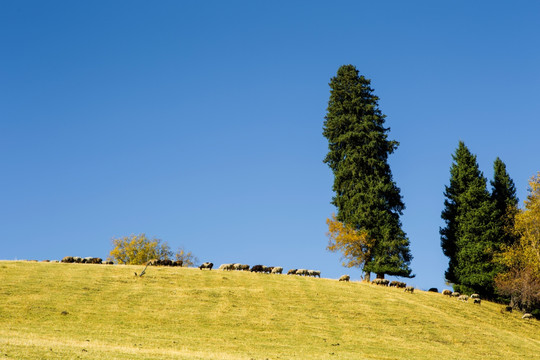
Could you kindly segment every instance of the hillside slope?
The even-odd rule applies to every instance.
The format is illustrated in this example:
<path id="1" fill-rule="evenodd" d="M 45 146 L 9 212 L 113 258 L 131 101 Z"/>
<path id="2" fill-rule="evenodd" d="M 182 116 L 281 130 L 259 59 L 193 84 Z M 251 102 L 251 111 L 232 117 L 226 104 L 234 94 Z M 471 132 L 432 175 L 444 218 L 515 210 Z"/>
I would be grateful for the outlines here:
<path id="1" fill-rule="evenodd" d="M 440 294 L 417 291 L 413 294 L 404 293 L 402 289 L 385 288 L 363 283 L 342 283 L 335 280 L 237 272 L 209 271 L 187 268 L 148 268 L 145 277 L 135 277 L 133 272 L 142 270 L 142 266 L 118 266 L 0 261 L 0 359 L 316 359 L 432 359 L 436 358 L 527 359 L 540 358 L 540 321 L 522 320 L 519 313 L 500 314 L 501 305 L 485 302 L 480 306 L 444 297 Z"/>

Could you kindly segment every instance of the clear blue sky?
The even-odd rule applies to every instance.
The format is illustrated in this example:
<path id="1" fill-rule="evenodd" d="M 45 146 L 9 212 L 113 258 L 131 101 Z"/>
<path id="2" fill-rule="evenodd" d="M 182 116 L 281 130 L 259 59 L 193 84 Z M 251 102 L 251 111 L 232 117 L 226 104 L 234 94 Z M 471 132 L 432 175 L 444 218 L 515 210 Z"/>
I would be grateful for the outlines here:
<path id="1" fill-rule="evenodd" d="M 402 223 L 410 239 L 415 278 L 407 282 L 422 288 L 443 287 L 447 260 L 441 252 L 439 232 L 444 186 L 448 184 L 451 156 L 461 139 L 477 157 L 485 176 L 491 179 L 493 162 L 499 155 L 517 186 L 520 203 L 526 196 L 528 179 L 540 169 L 540 5 L 534 1 L 454 1 L 445 3 L 390 1 L 270 1 L 129 1 L 4 1 L 0 3 L 0 179 L 1 259 L 59 259 L 66 255 L 107 257 L 113 237 L 142 233 L 166 240 L 173 249 L 183 246 L 204 261 L 275 265 L 319 269 L 324 277 L 336 277 L 346 273 L 359 280 L 360 271 L 341 267 L 340 256 L 326 251 L 325 219 L 332 214 L 332 173 L 322 161 L 328 149 L 322 130 L 329 93 L 328 82 L 342 64 L 352 64 L 371 80 L 391 134 L 401 145 L 389 161 L 406 205 Z"/>

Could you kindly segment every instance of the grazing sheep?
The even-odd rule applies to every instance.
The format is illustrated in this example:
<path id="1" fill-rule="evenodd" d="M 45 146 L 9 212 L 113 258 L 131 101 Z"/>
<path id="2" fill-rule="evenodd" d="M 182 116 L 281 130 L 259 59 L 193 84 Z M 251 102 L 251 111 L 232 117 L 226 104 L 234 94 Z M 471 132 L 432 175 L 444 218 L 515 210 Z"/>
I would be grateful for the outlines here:
<path id="1" fill-rule="evenodd" d="M 220 265 L 220 268 L 219 266 L 218 270 L 229 271 L 234 270 L 234 264 L 230 263 L 228 264 L 224 264 Z"/>
<path id="2" fill-rule="evenodd" d="M 103 264 L 112 265 L 114 265 L 114 262 L 112 261 L 107 261 Z"/>
<path id="3" fill-rule="evenodd" d="M 477 304 L 481 305 L 481 299 L 479 298 L 473 298 L 473 304 Z"/>
<path id="4" fill-rule="evenodd" d="M 480 295 L 475 293 L 476 294 L 471 294 L 470 297 L 472 299 L 480 299 Z"/>
<path id="5" fill-rule="evenodd" d="M 309 276 L 318 277 L 320 278 L 320 271 L 318 270 L 308 270 L 308 274 Z"/>
<path id="6" fill-rule="evenodd" d="M 287 275 L 296 274 L 297 270 L 298 269 L 290 269 L 287 274 Z"/>
<path id="7" fill-rule="evenodd" d="M 72 263 L 74 262 L 74 258 L 70 256 L 68 256 L 64 257 L 61 261 L 63 263 Z"/>
<path id="8" fill-rule="evenodd" d="M 514 309 L 510 306 L 507 306 L 503 308 L 502 311 L 505 312 L 512 312 L 513 310 Z"/>
<path id="9" fill-rule="evenodd" d="M 161 261 L 161 265 L 166 266 L 172 266 L 172 260 L 166 259 L 165 259 Z"/>
<path id="10" fill-rule="evenodd" d="M 402 282 L 398 281 L 391 281 L 388 286 L 393 287 L 401 288 L 405 288 L 406 286 L 406 284 Z"/>
<path id="11" fill-rule="evenodd" d="M 202 264 L 199 267 L 200 270 L 205 269 L 207 269 L 211 270 L 214 264 L 210 262 L 206 262 Z"/>
<path id="12" fill-rule="evenodd" d="M 282 274 L 283 268 L 284 267 L 274 267 L 271 272 L 273 274 Z"/>
<path id="13" fill-rule="evenodd" d="M 241 264 L 239 268 L 239 270 L 245 271 L 249 271 L 250 270 L 250 266 L 246 264 Z"/>
<path id="14" fill-rule="evenodd" d="M 184 266 L 183 265 L 183 260 L 177 260 L 173 262 L 173 266 L 180 267 Z"/>
<path id="15" fill-rule="evenodd" d="M 264 269 L 263 265 L 256 265 L 252 266 L 252 267 L 250 271 L 253 272 L 263 272 L 264 270 Z"/>
<path id="16" fill-rule="evenodd" d="M 451 297 L 459 297 L 461 294 L 458 292 L 452 292 Z"/>
<path id="17" fill-rule="evenodd" d="M 342 275 L 339 279 L 339 281 L 344 281 L 349 282 L 350 280 L 350 276 L 348 275 Z"/>
<path id="18" fill-rule="evenodd" d="M 525 313 L 522 317 L 522 319 L 532 319 L 535 317 L 530 313 Z"/>
<path id="19" fill-rule="evenodd" d="M 296 271 L 296 275 L 307 276 L 308 274 L 308 270 L 306 269 L 299 269 Z"/>
<path id="20" fill-rule="evenodd" d="M 464 302 L 468 301 L 468 296 L 466 295 L 460 295 L 458 298 L 459 301 L 466 301 Z"/>
<path id="21" fill-rule="evenodd" d="M 73 257 L 75 263 L 82 263 L 82 260 L 84 260 L 80 257 Z"/>
<path id="22" fill-rule="evenodd" d="M 414 288 L 413 286 L 409 286 L 407 287 L 406 287 L 404 291 L 407 292 L 414 293 Z"/>
<path id="23" fill-rule="evenodd" d="M 452 295 L 452 291 L 447 289 L 446 289 L 442 291 L 442 294 L 446 296 L 450 296 Z"/>
<path id="24" fill-rule="evenodd" d="M 242 269 L 241 268 L 242 264 L 238 263 L 234 263 L 233 265 L 233 269 L 238 271 Z"/>
<path id="25" fill-rule="evenodd" d="M 431 288 L 427 291 L 430 292 L 434 292 L 438 293 L 438 289 L 436 288 Z"/>
<path id="26" fill-rule="evenodd" d="M 390 280 L 386 279 L 377 278 L 372 281 L 372 284 L 378 285 L 387 286 L 389 285 L 389 281 Z"/>

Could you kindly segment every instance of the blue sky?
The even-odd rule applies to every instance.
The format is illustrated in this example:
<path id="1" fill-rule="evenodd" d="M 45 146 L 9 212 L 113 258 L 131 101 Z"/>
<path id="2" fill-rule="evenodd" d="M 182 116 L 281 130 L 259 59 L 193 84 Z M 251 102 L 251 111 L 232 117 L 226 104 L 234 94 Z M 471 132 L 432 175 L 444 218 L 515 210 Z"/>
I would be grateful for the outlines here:
<path id="1" fill-rule="evenodd" d="M 113 237 L 142 233 L 167 241 L 173 249 L 183 245 L 203 261 L 277 265 L 321 270 L 323 277 L 336 277 L 346 273 L 359 280 L 359 270 L 342 268 L 339 255 L 326 252 L 326 218 L 332 214 L 332 172 L 322 161 L 328 149 L 322 130 L 329 93 L 328 82 L 342 64 L 354 64 L 371 82 L 391 130 L 389 137 L 401 143 L 389 162 L 407 207 L 401 220 L 410 240 L 415 278 L 407 282 L 422 288 L 443 287 L 447 260 L 441 252 L 439 234 L 444 186 L 448 184 L 451 156 L 461 139 L 475 155 L 486 177 L 491 178 L 493 162 L 499 155 L 516 184 L 521 202 L 526 196 L 528 179 L 540 169 L 538 138 L 540 130 L 540 5 L 536 2 L 458 1 L 441 3 L 389 1 L 296 2 L 210 1 L 91 1 L 15 1 L 0 3 L 0 213 L 2 233 L 1 259 L 59 259 L 66 255 L 107 257 Z"/>

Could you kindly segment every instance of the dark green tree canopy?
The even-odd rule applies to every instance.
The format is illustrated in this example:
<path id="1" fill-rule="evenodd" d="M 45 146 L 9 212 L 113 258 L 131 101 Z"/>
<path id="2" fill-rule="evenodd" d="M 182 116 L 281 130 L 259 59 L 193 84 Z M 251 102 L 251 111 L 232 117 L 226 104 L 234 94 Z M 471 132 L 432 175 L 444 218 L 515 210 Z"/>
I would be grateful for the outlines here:
<path id="1" fill-rule="evenodd" d="M 498 225 L 497 214 L 494 203 L 487 189 L 487 181 L 480 170 L 476 158 L 461 141 L 453 157 L 454 161 L 450 170 L 450 185 L 445 187 L 445 206 L 441 216 L 447 225 L 440 229 L 442 251 L 449 259 L 449 266 L 445 274 L 448 281 L 489 297 L 494 293 L 493 280 L 498 270 L 496 265 L 492 262 L 493 255 L 499 248 L 501 229 Z"/>
<path id="2" fill-rule="evenodd" d="M 514 227 L 514 217 L 517 211 L 519 201 L 516 194 L 515 184 L 507 172 L 505 164 L 498 156 L 494 163 L 494 178 L 491 182 L 492 189 L 491 196 L 495 206 L 500 223 L 500 227 L 504 229 L 502 233 L 503 238 L 501 242 L 507 245 L 513 244 L 517 238 L 511 231 Z"/>
<path id="3" fill-rule="evenodd" d="M 376 242 L 371 258 L 364 266 L 365 272 L 411 277 L 410 262 L 412 258 L 409 248 L 409 241 L 401 227 L 400 216 L 404 208 L 399 189 L 393 180 L 391 171 L 387 161 L 388 157 L 398 146 L 398 142 L 388 139 L 389 128 L 384 127 L 385 117 L 378 108 L 378 97 L 374 95 L 369 80 L 359 74 L 358 70 L 353 65 L 344 65 L 339 68 L 336 76 L 331 79 L 330 86 L 331 90 L 323 130 L 323 134 L 329 141 L 329 151 L 324 161 L 334 172 L 334 183 L 333 188 L 335 195 L 331 203 L 337 207 L 337 219 L 359 230 L 366 230 Z"/>

